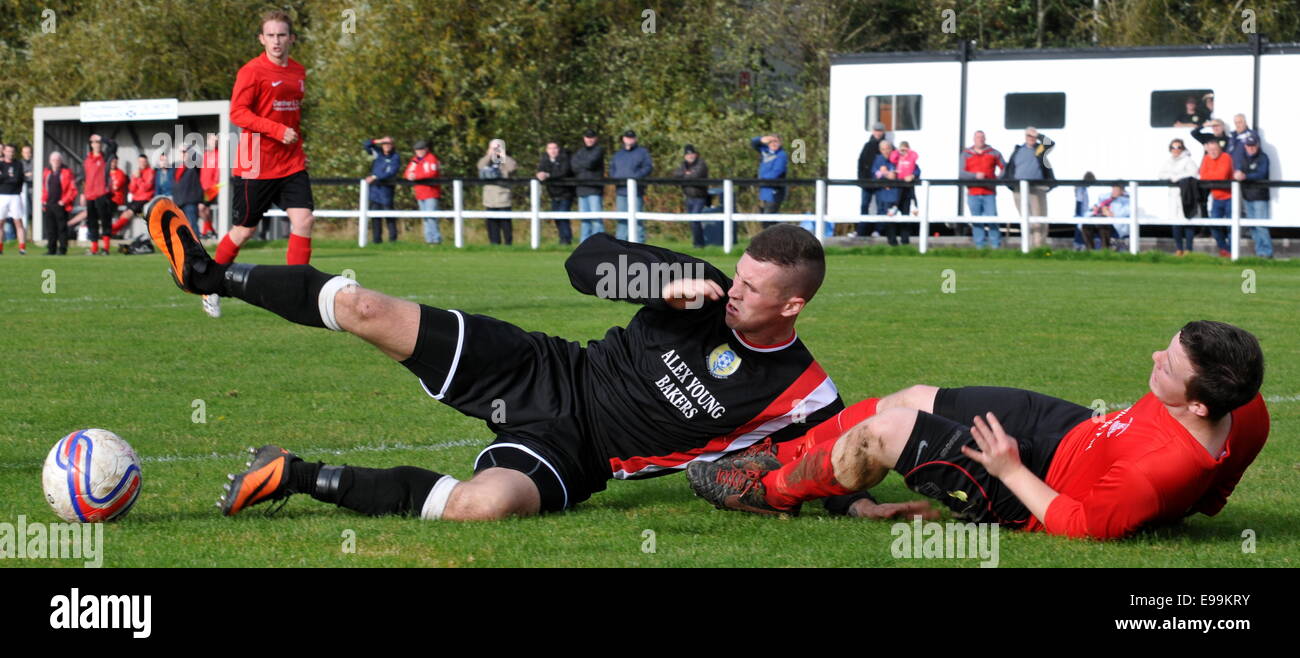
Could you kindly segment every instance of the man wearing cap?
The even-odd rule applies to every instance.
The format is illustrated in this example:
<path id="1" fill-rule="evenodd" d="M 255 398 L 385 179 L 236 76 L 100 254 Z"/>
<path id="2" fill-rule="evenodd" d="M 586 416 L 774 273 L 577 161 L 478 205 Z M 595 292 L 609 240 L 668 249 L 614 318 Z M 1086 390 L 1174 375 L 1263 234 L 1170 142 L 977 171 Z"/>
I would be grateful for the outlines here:
<path id="1" fill-rule="evenodd" d="M 858 180 L 875 180 L 874 171 L 872 166 L 876 158 L 880 153 L 879 142 L 885 139 L 885 127 L 883 123 L 877 122 L 872 125 L 871 137 L 863 146 L 858 159 L 857 176 Z M 863 186 L 861 199 L 860 214 L 865 215 L 870 214 L 872 199 L 881 188 Z M 859 237 L 869 237 L 872 232 L 872 223 L 866 222 L 857 222 L 856 232 Z"/>
<path id="2" fill-rule="evenodd" d="M 418 181 L 436 178 L 440 175 L 440 164 L 438 158 L 431 152 L 427 140 L 418 140 L 413 146 L 414 155 L 408 162 L 404 175 L 407 181 Z M 441 188 L 437 185 L 415 184 L 413 190 L 420 212 L 430 212 L 438 210 L 441 193 Z M 425 244 L 434 245 L 441 244 L 442 240 L 438 217 L 424 217 L 423 222 Z"/>
<path id="3" fill-rule="evenodd" d="M 611 159 L 609 177 L 613 179 L 642 179 L 650 175 L 653 170 L 653 165 L 650 155 L 646 149 L 638 145 L 637 134 L 632 130 L 627 130 L 622 137 L 623 147 Z M 626 182 L 621 182 L 616 189 L 616 210 L 621 213 L 626 213 L 629 208 Z M 619 218 L 616 225 L 616 239 L 629 240 L 627 219 Z M 637 198 L 632 201 L 637 212 L 641 211 L 645 190 L 643 186 L 638 186 Z"/>
<path id="4" fill-rule="evenodd" d="M 370 186 L 369 195 L 369 205 L 371 210 L 393 210 L 394 190 L 393 182 L 401 168 L 400 155 L 396 153 L 393 140 L 389 135 L 376 139 L 363 141 L 363 148 L 373 158 L 371 172 L 365 179 Z M 397 230 L 396 217 L 386 217 L 390 242 L 397 242 Z M 380 219 L 376 217 L 373 221 L 373 241 L 376 245 L 382 242 L 382 229 Z"/>
<path id="5" fill-rule="evenodd" d="M 1257 135 L 1251 134 L 1245 138 L 1243 148 L 1233 155 L 1234 169 L 1233 179 L 1240 181 L 1261 181 L 1269 179 L 1269 157 L 1262 151 Z M 1253 185 L 1244 182 L 1241 188 L 1246 219 L 1267 219 L 1269 215 L 1270 188 L 1260 185 Z M 1256 256 L 1263 258 L 1273 258 L 1273 251 L 1269 229 L 1262 226 L 1250 227 Z"/>
<path id="6" fill-rule="evenodd" d="M 570 166 L 576 179 L 599 179 L 604 177 L 604 148 L 598 144 L 598 138 L 595 130 L 587 129 L 583 135 L 583 145 L 570 156 Z M 578 200 L 579 212 L 603 212 L 603 185 L 579 185 L 575 190 Z M 603 220 L 598 218 L 580 220 L 580 242 L 584 241 L 593 234 L 604 232 Z"/>
<path id="7" fill-rule="evenodd" d="M 708 179 L 708 167 L 693 145 L 687 144 L 684 148 L 683 163 L 672 172 L 671 176 L 675 178 L 692 179 Z M 703 213 L 708 201 L 708 189 L 706 185 L 685 185 L 681 187 L 685 203 L 685 212 L 689 214 L 696 214 Z M 693 221 L 690 224 L 693 246 L 698 247 L 706 247 L 703 222 Z"/>
<path id="8" fill-rule="evenodd" d="M 780 136 L 773 134 L 751 138 L 751 147 L 758 151 L 760 155 L 760 162 L 758 174 L 759 179 L 772 180 L 785 179 L 788 167 L 788 154 L 783 150 Z M 786 195 L 786 188 L 782 186 L 762 186 L 759 191 L 762 213 L 767 214 L 779 213 L 781 205 Z"/>

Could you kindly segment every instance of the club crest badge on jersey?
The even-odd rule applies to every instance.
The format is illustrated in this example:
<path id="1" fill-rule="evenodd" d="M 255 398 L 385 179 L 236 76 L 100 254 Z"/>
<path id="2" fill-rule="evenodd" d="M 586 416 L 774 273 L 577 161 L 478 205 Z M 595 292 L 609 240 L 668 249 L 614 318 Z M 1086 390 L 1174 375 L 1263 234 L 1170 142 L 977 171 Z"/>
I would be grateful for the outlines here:
<path id="1" fill-rule="evenodd" d="M 723 343 L 712 350 L 706 361 L 709 373 L 716 378 L 723 379 L 735 373 L 741 365 L 741 359 L 727 343 Z"/>

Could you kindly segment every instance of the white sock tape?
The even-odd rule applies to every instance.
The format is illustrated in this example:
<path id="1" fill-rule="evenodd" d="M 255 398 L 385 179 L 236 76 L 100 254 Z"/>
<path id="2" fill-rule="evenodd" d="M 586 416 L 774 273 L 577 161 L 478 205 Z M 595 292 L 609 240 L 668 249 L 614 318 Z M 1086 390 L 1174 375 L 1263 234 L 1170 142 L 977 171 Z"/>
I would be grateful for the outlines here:
<path id="1" fill-rule="evenodd" d="M 420 518 L 427 520 L 436 520 L 440 519 L 452 491 L 459 482 L 453 476 L 443 475 L 435 484 L 423 504 Z"/>
<path id="2" fill-rule="evenodd" d="M 342 331 L 335 317 L 334 304 L 335 295 L 344 287 L 358 285 L 355 280 L 341 276 L 335 276 L 324 284 L 318 296 L 318 307 L 322 321 L 327 328 L 336 331 Z"/>

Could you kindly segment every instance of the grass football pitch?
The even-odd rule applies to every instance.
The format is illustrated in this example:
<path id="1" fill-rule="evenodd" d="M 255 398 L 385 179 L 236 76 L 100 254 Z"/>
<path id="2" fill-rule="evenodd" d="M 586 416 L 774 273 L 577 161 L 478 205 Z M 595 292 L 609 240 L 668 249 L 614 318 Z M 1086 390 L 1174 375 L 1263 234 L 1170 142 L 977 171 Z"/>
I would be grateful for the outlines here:
<path id="1" fill-rule="evenodd" d="M 279 443 L 308 459 L 375 467 L 417 465 L 467 478 L 473 457 L 493 438 L 484 425 L 430 399 L 406 370 L 352 336 L 298 326 L 237 300 L 225 300 L 223 319 L 204 316 L 197 299 L 174 288 L 161 255 L 53 258 L 9 252 L 0 261 L 0 355 L 4 376 L 0 413 L 0 523 L 57 521 L 41 495 L 40 472 L 46 453 L 63 434 L 86 427 L 108 428 L 128 440 L 143 459 L 143 491 L 129 515 L 105 528 L 105 566 L 728 566 L 971 567 L 977 559 L 895 559 L 891 523 L 828 517 L 818 503 L 806 504 L 803 517 L 777 519 L 715 510 L 692 494 L 681 474 L 640 482 L 618 482 L 568 514 L 471 524 L 366 517 L 300 496 L 271 518 L 259 506 L 236 518 L 223 518 L 213 505 L 228 474 L 243 466 L 246 446 Z M 1227 262 L 1205 258 L 995 254 L 949 251 L 922 256 L 876 249 L 829 250 L 827 283 L 799 320 L 799 333 L 850 403 L 914 384 L 1018 386 L 1079 402 L 1121 408 L 1145 393 L 1152 355 L 1189 319 L 1220 319 L 1248 328 L 1260 338 L 1268 365 L 1263 391 L 1273 416 L 1270 440 L 1221 513 L 1114 542 L 1089 542 L 1005 531 L 1000 534 L 1000 566 L 1194 567 L 1300 566 L 1300 531 L 1294 494 L 1300 484 L 1300 268 L 1291 263 Z M 568 285 L 561 250 L 430 249 L 403 242 L 359 249 L 340 242 L 317 245 L 312 264 L 325 271 L 353 270 L 362 284 L 406 299 L 495 316 L 527 328 L 586 342 L 631 319 L 636 307 L 580 295 Z M 283 243 L 243 250 L 241 262 L 282 264 Z M 875 492 L 884 502 L 916 498 L 893 473 Z M 79 566 L 82 560 L 0 560 L 0 567 Z M 697 252 L 730 273 L 740 248 L 729 256 L 716 249 Z"/>

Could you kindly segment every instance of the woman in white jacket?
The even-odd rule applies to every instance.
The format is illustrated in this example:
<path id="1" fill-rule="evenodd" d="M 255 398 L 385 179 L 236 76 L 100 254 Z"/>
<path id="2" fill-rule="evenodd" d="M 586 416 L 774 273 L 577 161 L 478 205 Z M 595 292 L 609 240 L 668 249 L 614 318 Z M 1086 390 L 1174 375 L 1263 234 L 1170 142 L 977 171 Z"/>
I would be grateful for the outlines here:
<path id="1" fill-rule="evenodd" d="M 1199 174 L 1199 166 L 1188 153 L 1183 140 L 1173 139 L 1169 148 L 1171 157 L 1162 163 L 1158 177 L 1175 183 L 1185 178 L 1197 178 Z M 1168 196 L 1169 202 L 1168 217 L 1177 224 L 1172 224 L 1173 237 L 1175 242 L 1175 256 L 1182 256 L 1192 251 L 1192 244 L 1195 230 L 1193 226 L 1178 221 L 1188 220 L 1183 211 L 1180 187 L 1174 186 L 1169 188 Z"/>

